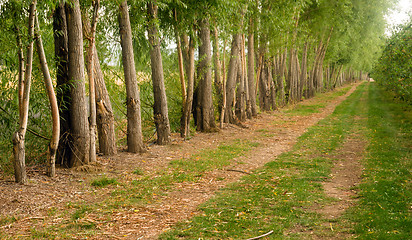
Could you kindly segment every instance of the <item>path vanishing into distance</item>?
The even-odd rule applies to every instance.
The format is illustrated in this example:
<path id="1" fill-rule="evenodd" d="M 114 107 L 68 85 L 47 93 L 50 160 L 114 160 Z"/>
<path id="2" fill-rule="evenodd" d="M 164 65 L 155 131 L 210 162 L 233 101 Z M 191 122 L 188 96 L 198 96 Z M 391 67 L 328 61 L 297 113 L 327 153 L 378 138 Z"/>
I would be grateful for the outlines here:
<path id="1" fill-rule="evenodd" d="M 34 230 L 46 232 L 56 228 L 67 228 L 73 223 L 93 226 L 93 233 L 91 239 L 157 239 L 160 234 L 168 230 L 176 223 L 201 213 L 197 207 L 214 196 L 216 192 L 274 159 L 282 153 L 289 151 L 305 131 L 332 113 L 339 104 L 352 94 L 360 83 L 354 83 L 311 99 L 302 101 L 298 105 L 303 109 L 307 106 L 319 105 L 320 107 L 312 112 L 301 114 L 288 114 L 293 105 L 275 112 L 262 113 L 255 119 L 247 121 L 244 126 L 226 125 L 221 131 L 214 133 L 197 133 L 190 140 L 184 141 L 174 134 L 172 144 L 165 146 L 152 145 L 146 153 L 139 155 L 121 152 L 114 157 L 98 159 L 101 163 L 74 170 L 58 169 L 56 179 L 50 179 L 44 176 L 41 171 L 34 168 L 29 171 L 29 184 L 16 186 L 10 179 L 0 180 L 0 216 L 13 216 L 14 219 L 0 226 L 0 236 L 32 236 Z M 195 181 L 176 181 L 164 187 L 160 183 L 150 190 L 151 196 L 135 204 L 129 202 L 124 206 L 118 203 L 129 200 L 126 187 L 142 179 L 150 179 L 151 183 L 167 174 L 173 174 L 169 169 L 172 163 L 180 159 L 192 159 L 206 151 L 212 152 L 220 145 L 237 143 L 253 143 L 253 149 L 230 159 L 230 163 L 204 172 L 197 177 Z M 325 193 L 342 200 L 334 205 L 322 206 L 315 210 L 328 216 L 333 220 L 352 204 L 350 197 L 353 193 L 348 189 L 359 181 L 361 166 L 353 161 L 349 167 L 350 176 L 343 176 L 348 172 L 343 172 L 345 162 L 333 168 L 334 180 L 324 183 Z M 348 146 L 345 154 L 353 159 L 358 159 L 365 144 L 354 138 L 353 142 L 347 142 Z M 91 187 L 91 181 L 102 176 L 112 179 L 116 179 L 116 183 L 103 188 Z M 80 231 L 66 231 L 62 234 L 71 238 L 81 238 L 88 235 L 86 229 Z M 142 172 L 136 174 L 136 169 Z M 340 91 L 340 95 L 333 94 Z M 160 188 L 160 192 L 154 188 Z"/>

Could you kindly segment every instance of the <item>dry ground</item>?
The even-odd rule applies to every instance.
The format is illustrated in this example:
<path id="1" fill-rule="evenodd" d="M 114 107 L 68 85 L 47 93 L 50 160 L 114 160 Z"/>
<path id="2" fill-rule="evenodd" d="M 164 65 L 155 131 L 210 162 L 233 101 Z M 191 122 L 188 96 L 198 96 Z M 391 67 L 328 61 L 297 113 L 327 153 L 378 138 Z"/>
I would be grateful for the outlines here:
<path id="1" fill-rule="evenodd" d="M 202 179 L 195 183 L 178 183 L 164 196 L 159 196 L 154 203 L 138 209 L 119 210 L 111 218 L 110 222 L 103 222 L 88 215 L 88 221 L 96 221 L 99 229 L 97 239 L 153 239 L 179 221 L 189 218 L 197 212 L 197 206 L 210 198 L 216 191 L 230 183 L 236 181 L 245 173 L 226 170 L 231 169 L 247 172 L 257 168 L 274 159 L 278 155 L 291 149 L 297 140 L 308 128 L 333 112 L 336 106 L 352 93 L 358 84 L 355 84 L 347 94 L 328 102 L 327 106 L 318 113 L 307 116 L 287 116 L 281 112 L 263 113 L 256 118 L 245 123 L 246 128 L 228 125 L 218 133 L 198 133 L 189 140 L 183 142 L 177 135 L 173 135 L 172 145 L 164 146 L 153 145 L 146 153 L 139 155 L 122 152 L 113 157 L 99 158 L 100 164 L 87 169 L 94 172 L 87 172 L 64 169 L 57 169 L 57 178 L 51 179 L 45 176 L 42 169 L 33 168 L 28 170 L 29 184 L 25 185 L 15 184 L 10 177 L 0 176 L 0 216 L 13 216 L 17 218 L 16 222 L 0 227 L 0 231 L 10 236 L 29 236 L 31 227 L 62 224 L 63 219 L 50 214 L 50 210 L 59 211 L 66 208 L 68 202 L 86 201 L 91 202 L 99 201 L 105 198 L 109 193 L 100 192 L 96 194 L 90 186 L 90 179 L 103 172 L 115 177 L 121 175 L 125 176 L 138 167 L 148 173 L 161 169 L 166 168 L 171 160 L 176 159 L 187 158 L 202 149 L 215 147 L 219 144 L 236 139 L 243 139 L 261 143 L 261 144 L 247 155 L 236 160 L 234 164 L 224 170 L 216 170 L 204 175 Z M 349 163 L 342 162 L 335 165 L 333 181 L 325 183 L 324 187 L 330 195 L 343 199 L 337 205 L 320 207 L 319 211 L 331 218 L 337 216 L 351 204 L 348 189 L 358 181 L 360 165 L 355 165 L 350 173 L 344 172 L 341 166 Z M 355 156 L 360 149 L 351 148 L 346 154 Z M 314 100 L 305 100 L 302 104 L 308 103 Z M 270 133 L 269 137 L 261 137 L 266 133 Z M 350 144 L 355 147 L 360 144 Z"/>

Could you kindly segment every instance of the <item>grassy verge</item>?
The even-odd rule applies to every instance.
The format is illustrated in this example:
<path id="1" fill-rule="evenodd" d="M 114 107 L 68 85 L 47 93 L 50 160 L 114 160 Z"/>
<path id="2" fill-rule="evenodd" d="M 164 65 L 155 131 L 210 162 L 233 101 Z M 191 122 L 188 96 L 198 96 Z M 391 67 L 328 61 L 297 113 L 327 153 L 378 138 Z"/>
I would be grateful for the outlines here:
<path id="1" fill-rule="evenodd" d="M 301 137 L 292 151 L 283 154 L 269 164 L 220 192 L 217 196 L 201 206 L 202 214 L 180 223 L 171 230 L 161 235 L 161 239 L 243 239 L 258 236 L 273 230 L 268 239 L 305 239 L 315 237 L 331 237 L 341 234 L 358 234 L 361 238 L 378 239 L 406 239 L 410 234 L 411 225 L 410 208 L 411 196 L 409 164 L 406 160 L 411 159 L 411 123 L 405 106 L 392 107 L 389 103 L 380 102 L 383 97 L 373 84 L 371 85 L 368 98 L 368 85 L 363 84 L 327 118 L 321 121 Z M 321 206 L 337 200 L 325 196 L 321 183 L 327 179 L 334 161 L 333 156 L 348 136 L 355 134 L 371 143 L 369 148 L 363 182 L 359 187 L 360 199 L 358 206 L 336 220 L 332 231 L 325 231 L 325 224 L 330 221 L 314 211 L 314 206 Z M 286 114 L 297 114 L 293 109 Z M 301 113 L 301 108 L 295 108 L 297 112 Z M 382 125 L 392 125 L 386 129 Z M 354 229 L 353 222 L 357 223 Z"/>
<path id="2" fill-rule="evenodd" d="M 371 84 L 369 90 L 369 98 L 368 103 L 369 109 L 367 113 L 368 117 L 367 126 L 369 130 L 367 135 L 370 140 L 368 151 L 364 164 L 365 169 L 362 183 L 359 187 L 361 191 L 360 194 L 360 202 L 358 206 L 350 211 L 349 216 L 357 223 L 355 227 L 356 233 L 363 239 L 409 239 L 412 235 L 412 187 L 411 183 L 412 155 L 412 107 L 400 102 L 395 102 L 392 96 L 383 91 L 373 84 Z"/>

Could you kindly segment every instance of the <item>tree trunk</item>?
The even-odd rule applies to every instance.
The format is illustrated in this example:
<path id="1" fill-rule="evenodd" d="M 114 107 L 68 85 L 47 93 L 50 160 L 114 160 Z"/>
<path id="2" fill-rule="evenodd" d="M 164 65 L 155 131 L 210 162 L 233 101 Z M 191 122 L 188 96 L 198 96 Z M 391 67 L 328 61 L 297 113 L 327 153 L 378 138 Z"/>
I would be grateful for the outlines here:
<path id="1" fill-rule="evenodd" d="M 300 98 L 301 100 L 304 95 L 306 99 L 306 95 L 308 83 L 308 44 L 306 41 L 304 48 L 303 46 L 302 59 L 302 65 L 300 69 L 301 70 L 300 75 L 300 87 L 301 89 L 300 94 Z"/>
<path id="2" fill-rule="evenodd" d="M 249 28 L 248 43 L 248 71 L 247 69 L 248 75 L 248 83 L 249 97 L 252 114 L 253 117 L 257 117 L 256 93 L 255 69 L 254 56 L 255 55 L 254 48 L 254 23 L 252 18 L 250 18 Z"/>
<path id="3" fill-rule="evenodd" d="M 270 111 L 270 87 L 269 83 L 270 73 L 270 65 L 266 59 L 263 63 L 260 80 L 259 83 L 259 94 L 260 106 L 261 110 L 266 111 Z"/>
<path id="4" fill-rule="evenodd" d="M 181 42 L 178 30 L 176 25 L 174 25 L 175 36 L 176 40 L 177 48 L 178 60 L 179 70 L 179 74 L 181 86 L 182 100 L 183 112 L 186 100 L 186 87 L 184 75 L 182 50 L 181 46 Z M 177 25 L 177 13 L 176 9 L 174 9 L 174 14 L 176 23 Z"/>
<path id="5" fill-rule="evenodd" d="M 214 131 L 216 127 L 214 117 L 214 112 L 212 98 L 212 88 L 211 55 L 210 28 L 209 24 L 209 20 L 206 18 L 201 20 L 199 25 L 200 29 L 199 37 L 201 42 L 199 48 L 199 57 L 200 61 L 198 70 L 199 72 L 198 76 L 200 77 L 199 85 L 201 94 L 200 95 L 200 105 L 201 111 L 200 122 L 201 123 L 200 130 L 206 132 Z"/>
<path id="6" fill-rule="evenodd" d="M 60 122 L 60 139 L 57 152 L 56 162 L 69 168 L 70 159 L 73 152 L 71 147 L 72 137 L 70 133 L 70 107 L 71 103 L 70 92 L 71 85 L 69 81 L 68 72 L 68 43 L 66 14 L 64 1 L 62 0 L 56 7 L 53 17 L 53 26 L 55 50 L 56 74 L 57 82 L 56 91 L 59 108 Z"/>
<path id="7" fill-rule="evenodd" d="M 239 121 L 236 118 L 234 114 L 233 109 L 236 87 L 236 82 L 238 71 L 240 59 L 240 46 L 241 34 L 238 33 L 233 35 L 230 58 L 229 62 L 227 79 L 226 84 L 226 104 L 225 121 L 234 124 L 238 124 Z"/>
<path id="8" fill-rule="evenodd" d="M 96 120 L 98 136 L 99 146 L 99 152 L 103 155 L 109 156 L 117 153 L 116 138 L 114 124 L 114 117 L 110 98 L 105 84 L 104 77 L 99 60 L 98 51 L 97 53 L 96 42 L 93 46 L 93 68 L 91 68 L 90 62 L 90 53 L 91 55 L 90 44 L 86 52 L 86 59 L 89 59 L 86 65 L 87 71 L 90 76 L 90 71 L 94 70 L 93 72 L 95 87 L 96 117 Z M 86 14 L 83 11 L 83 33 L 87 40 L 91 35 L 91 25 Z"/>
<path id="9" fill-rule="evenodd" d="M 164 81 L 162 61 L 158 31 L 157 20 L 157 15 L 158 9 L 156 5 L 150 1 L 147 5 L 148 19 L 149 23 L 148 28 L 148 34 L 150 45 L 151 66 L 152 72 L 153 91 L 154 99 L 154 121 L 156 126 L 157 134 L 157 144 L 162 145 L 167 145 L 170 141 L 170 126 L 168 116 L 168 109 Z"/>
<path id="10" fill-rule="evenodd" d="M 182 118 L 181 123 L 182 123 L 181 130 L 181 137 L 185 138 L 189 137 L 190 133 L 190 120 L 193 101 L 194 81 L 194 67 L 195 63 L 194 52 L 195 52 L 194 47 L 194 42 L 192 37 L 188 40 L 187 36 L 184 36 L 185 48 L 187 54 L 183 55 L 186 60 L 186 65 L 187 87 L 186 100 L 184 106 Z"/>
<path id="11" fill-rule="evenodd" d="M 226 108 L 227 101 L 226 98 L 226 79 L 225 74 L 226 76 L 226 71 L 225 66 L 226 66 L 225 62 L 226 46 L 227 41 L 225 39 L 224 44 L 222 68 L 222 107 L 220 117 L 220 128 L 223 128 L 224 124 Z"/>
<path id="12" fill-rule="evenodd" d="M 19 114 L 19 118 L 23 116 L 23 111 L 21 108 L 23 105 L 24 85 L 24 74 L 25 70 L 24 61 L 24 57 L 23 46 L 21 36 L 19 29 L 16 24 L 14 31 L 15 29 L 17 48 L 18 46 L 18 61 L 19 65 L 18 80 L 18 98 Z M 19 119 L 20 123 L 21 119 Z"/>
<path id="13" fill-rule="evenodd" d="M 237 70 L 237 86 L 236 98 L 235 111 L 237 119 L 241 121 L 245 121 L 246 117 L 245 108 L 246 110 L 245 103 L 245 92 L 244 85 L 245 77 L 243 73 L 243 62 L 241 54 L 241 49 L 240 50 L 240 57 L 237 62 L 238 65 Z M 241 42 L 240 49 L 241 47 L 242 49 L 242 44 Z"/>
<path id="14" fill-rule="evenodd" d="M 218 36 L 218 32 L 217 27 L 214 27 L 213 32 L 214 37 L 213 40 L 214 46 L 213 44 L 213 49 L 214 55 L 213 53 L 214 71 L 214 85 L 216 93 L 216 97 L 218 100 L 218 109 L 219 113 L 223 107 L 223 87 L 221 75 L 222 71 L 220 59 L 219 41 Z"/>
<path id="15" fill-rule="evenodd" d="M 132 36 L 130 21 L 128 9 L 127 0 L 124 0 L 119 7 L 119 26 L 122 50 L 122 57 L 126 87 L 127 120 L 127 141 L 128 151 L 134 153 L 143 152 L 144 150 L 143 138 L 141 124 L 140 99 L 135 67 Z"/>
<path id="16" fill-rule="evenodd" d="M 41 37 L 39 34 L 40 30 L 38 22 L 37 16 L 35 17 L 36 23 L 36 32 L 35 30 L 36 47 L 40 63 L 44 78 L 46 89 L 48 96 L 50 104 L 52 117 L 52 137 L 49 145 L 49 149 L 48 160 L 46 164 L 47 167 L 46 172 L 50 177 L 55 177 L 56 174 L 55 169 L 55 165 L 56 155 L 59 139 L 60 134 L 60 130 L 59 111 L 56 96 L 54 90 L 52 81 L 47 63 L 43 45 Z"/>
<path id="17" fill-rule="evenodd" d="M 26 62 L 23 93 L 20 109 L 21 116 L 19 116 L 19 130 L 15 132 L 12 139 L 13 143 L 14 161 L 14 170 L 15 180 L 17 183 L 26 184 L 27 182 L 27 176 L 25 164 L 25 135 L 27 130 L 28 120 L 29 104 L 31 81 L 32 70 L 33 54 L 33 44 L 34 28 L 36 7 L 37 1 L 35 0 L 30 4 L 28 27 L 28 37 L 30 40 L 29 44 L 27 48 Z"/>
<path id="18" fill-rule="evenodd" d="M 71 119 L 71 134 L 73 138 L 72 146 L 73 152 L 69 164 L 70 167 L 77 166 L 89 163 L 90 138 L 89 131 L 89 125 L 87 117 L 87 113 L 85 91 L 84 60 L 83 51 L 83 38 L 81 16 L 79 0 L 72 0 L 66 4 L 66 11 L 68 35 L 68 60 L 69 80 L 72 85 L 71 91 L 70 121 Z"/>
<path id="19" fill-rule="evenodd" d="M 95 70 L 94 72 L 95 53 L 94 55 L 96 29 L 98 18 L 98 12 L 100 5 L 99 0 L 93 2 L 93 8 L 94 8 L 91 27 L 89 43 L 90 45 L 87 52 L 88 58 L 87 57 L 88 64 L 86 65 L 92 66 L 88 68 L 89 86 L 89 103 L 90 115 L 89 120 L 90 124 L 89 129 L 90 139 L 89 162 L 96 162 L 96 105 Z"/>

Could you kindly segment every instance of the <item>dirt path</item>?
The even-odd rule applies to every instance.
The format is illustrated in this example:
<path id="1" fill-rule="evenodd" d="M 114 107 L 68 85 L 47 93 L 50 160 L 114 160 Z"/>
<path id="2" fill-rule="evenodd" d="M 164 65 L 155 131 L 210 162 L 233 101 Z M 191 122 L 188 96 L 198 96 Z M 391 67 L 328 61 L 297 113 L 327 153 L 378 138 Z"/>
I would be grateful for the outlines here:
<path id="1" fill-rule="evenodd" d="M 216 170 L 209 173 L 196 183 L 184 183 L 176 184 L 171 192 L 161 197 L 154 203 L 138 209 L 120 210 L 113 215 L 109 224 L 103 224 L 98 227 L 101 234 L 98 238 L 117 239 L 156 239 L 158 235 L 177 222 L 189 218 L 197 213 L 197 206 L 210 198 L 216 191 L 230 183 L 237 181 L 244 173 L 226 170 L 235 169 L 247 172 L 257 168 L 274 159 L 280 154 L 289 150 L 296 142 L 298 137 L 304 133 L 308 128 L 327 116 L 348 96 L 354 91 L 358 84 L 354 84 L 348 93 L 327 103 L 326 107 L 319 112 L 308 116 L 287 116 L 281 112 L 269 113 L 261 113 L 258 118 L 245 122 L 246 129 L 230 125 L 219 132 L 206 134 L 198 133 L 188 141 L 183 141 L 175 134 L 173 144 L 166 146 L 153 146 L 148 152 L 141 155 L 136 155 L 123 152 L 114 157 L 100 159 L 103 164 L 100 168 L 114 175 L 122 175 L 138 167 L 146 171 L 166 168 L 171 160 L 176 159 L 187 158 L 201 149 L 215 147 L 221 143 L 237 139 L 251 140 L 261 144 L 247 156 L 236 159 L 236 163 L 224 170 Z M 17 185 L 7 179 L 0 180 L 0 216 L 17 216 L 18 221 L 2 227 L 1 231 L 12 236 L 18 234 L 26 235 L 30 233 L 30 228 L 37 224 L 58 224 L 63 219 L 47 218 L 49 212 L 55 209 L 64 209 L 68 202 L 74 202 L 83 200 L 96 201 L 106 196 L 96 196 L 86 183 L 91 175 L 62 169 L 58 169 L 58 178 L 52 180 L 42 175 L 36 169 L 32 169 L 29 176 L 29 184 L 25 186 Z M 270 133 L 271 137 L 261 137 L 266 133 Z M 302 104 L 309 103 L 314 100 L 306 100 Z M 335 189 L 336 187 L 329 187 L 326 183 L 325 188 Z M 342 174 L 336 169 L 336 176 Z M 347 180 L 336 178 L 339 182 Z M 333 205 L 329 208 L 335 209 Z"/>

